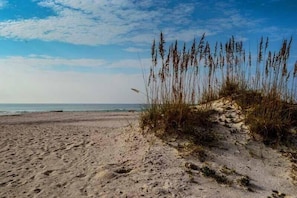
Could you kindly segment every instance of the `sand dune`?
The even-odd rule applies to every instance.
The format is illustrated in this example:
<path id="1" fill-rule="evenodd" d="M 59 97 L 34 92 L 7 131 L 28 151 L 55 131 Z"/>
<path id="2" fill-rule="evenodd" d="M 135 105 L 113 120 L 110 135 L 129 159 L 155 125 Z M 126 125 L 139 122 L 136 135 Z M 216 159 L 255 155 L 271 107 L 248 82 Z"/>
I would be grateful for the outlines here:
<path id="1" fill-rule="evenodd" d="M 285 193 L 287 197 L 297 197 L 297 188 L 292 178 L 294 164 L 289 156 L 267 147 L 249 138 L 248 129 L 242 122 L 242 114 L 230 103 L 221 102 L 215 107 L 223 112 L 217 115 L 217 123 L 214 128 L 220 138 L 218 144 L 205 151 L 207 155 L 205 162 L 201 162 L 195 155 L 187 155 L 179 150 L 188 142 L 163 142 L 151 134 L 142 134 L 138 126 L 138 113 L 133 113 L 65 112 L 35 113 L 16 116 L 0 116 L 0 197 L 159 197 L 265 197 Z M 203 175 L 202 168 L 206 166 L 225 176 L 230 182 L 226 184 L 220 184 L 210 177 Z M 250 182 L 246 187 L 241 181 L 247 175 Z"/>

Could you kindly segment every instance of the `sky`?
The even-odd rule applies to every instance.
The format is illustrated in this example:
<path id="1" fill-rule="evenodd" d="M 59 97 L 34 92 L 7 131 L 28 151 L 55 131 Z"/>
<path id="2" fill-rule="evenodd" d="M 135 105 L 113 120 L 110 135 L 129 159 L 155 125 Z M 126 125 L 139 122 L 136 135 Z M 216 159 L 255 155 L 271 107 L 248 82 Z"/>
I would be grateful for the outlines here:
<path id="1" fill-rule="evenodd" d="M 134 88 L 144 91 L 144 69 L 150 66 L 150 50 L 153 39 L 157 39 L 161 31 L 165 34 L 165 41 L 169 43 L 178 40 L 184 42 L 189 42 L 205 33 L 209 42 L 219 41 L 224 42 L 233 35 L 236 40 L 243 40 L 245 48 L 253 50 L 261 37 L 269 37 L 271 47 L 280 47 L 282 40 L 293 36 L 293 43 L 291 57 L 297 61 L 297 0 L 291 0 L 160 0 L 0 0 L 0 103 L 140 103 L 145 102 L 145 94 L 138 94 L 130 90 Z"/>

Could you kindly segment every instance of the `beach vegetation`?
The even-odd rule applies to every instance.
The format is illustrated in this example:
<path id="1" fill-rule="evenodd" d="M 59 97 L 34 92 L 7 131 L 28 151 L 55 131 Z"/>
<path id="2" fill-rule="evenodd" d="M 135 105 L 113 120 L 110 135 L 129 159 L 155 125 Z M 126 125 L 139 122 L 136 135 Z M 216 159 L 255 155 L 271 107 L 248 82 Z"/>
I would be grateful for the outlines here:
<path id="1" fill-rule="evenodd" d="M 230 184 L 233 182 L 229 180 L 228 179 L 225 175 L 218 174 L 215 170 L 214 170 L 210 168 L 207 166 L 203 166 L 200 170 L 205 177 L 209 177 L 215 179 L 216 182 L 220 184 Z"/>
<path id="2" fill-rule="evenodd" d="M 171 134 L 188 135 L 198 138 L 200 142 L 213 140 L 212 136 L 207 137 L 205 133 L 200 132 L 199 127 L 210 128 L 213 124 L 210 119 L 215 112 L 207 105 L 202 108 L 195 108 L 201 104 L 205 104 L 216 99 L 227 97 L 235 101 L 242 109 L 246 116 L 245 122 L 249 125 L 252 136 L 260 139 L 265 143 L 270 144 L 286 142 L 290 134 L 290 128 L 297 125 L 297 62 L 293 62 L 289 59 L 292 42 L 292 38 L 283 40 L 279 50 L 275 51 L 269 50 L 269 39 L 261 38 L 255 53 L 244 49 L 242 41 L 237 41 L 233 36 L 224 43 L 216 42 L 212 48 L 204 34 L 198 40 L 194 39 L 190 45 L 176 41 L 170 44 L 165 43 L 164 35 L 161 31 L 159 40 L 152 41 L 151 54 L 152 63 L 149 69 L 146 85 L 148 109 L 142 113 L 140 124 L 143 129 L 156 132 L 161 138 Z"/>

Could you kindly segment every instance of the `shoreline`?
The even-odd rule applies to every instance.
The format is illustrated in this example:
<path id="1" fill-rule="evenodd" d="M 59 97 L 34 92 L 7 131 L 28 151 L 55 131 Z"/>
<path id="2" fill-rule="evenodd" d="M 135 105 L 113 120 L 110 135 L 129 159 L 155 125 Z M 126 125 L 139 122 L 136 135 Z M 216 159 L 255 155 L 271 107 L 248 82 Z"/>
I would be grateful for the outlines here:
<path id="1" fill-rule="evenodd" d="M 83 104 L 0 104 L 0 116 L 5 115 L 15 115 L 31 113 L 36 113 L 59 112 L 128 112 L 133 111 L 138 112 L 142 111 L 145 107 L 147 105 L 143 104 L 97 104 L 93 103 L 89 104 L 85 104 L 81 103 Z"/>
<path id="2" fill-rule="evenodd" d="M 62 110 L 58 110 L 40 111 L 18 111 L 14 112 L 0 111 L 0 117 L 3 116 L 15 116 L 27 114 L 38 113 L 123 113 L 132 112 L 130 113 L 139 112 L 137 113 L 144 111 L 142 110 L 129 109 L 121 110 L 64 110 L 60 109 Z"/>
<path id="3" fill-rule="evenodd" d="M 98 121 L 99 122 L 103 120 L 110 121 L 111 125 L 113 121 L 127 120 L 131 119 L 133 120 L 137 120 L 140 112 L 130 112 L 126 111 L 122 112 L 110 111 L 111 112 L 105 111 L 63 111 L 61 112 L 51 111 L 49 112 L 30 112 L 22 114 L 12 115 L 4 115 L 0 116 L 0 125 L 7 124 L 11 125 L 12 124 L 37 124 L 56 123 L 87 122 L 94 122 Z"/>

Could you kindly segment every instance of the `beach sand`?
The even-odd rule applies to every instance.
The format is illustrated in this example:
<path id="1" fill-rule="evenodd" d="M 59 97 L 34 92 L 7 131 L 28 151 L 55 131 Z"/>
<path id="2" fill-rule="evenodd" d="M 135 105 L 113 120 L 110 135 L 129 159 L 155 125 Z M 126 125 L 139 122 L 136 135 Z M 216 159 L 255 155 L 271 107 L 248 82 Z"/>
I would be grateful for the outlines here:
<path id="1" fill-rule="evenodd" d="M 138 126 L 139 113 L 127 112 L 114 113 L 108 112 L 66 112 L 32 113 L 14 116 L 0 116 L 0 197 L 58 197 L 190 197 L 237 197 L 265 197 L 283 193 L 288 197 L 297 197 L 297 186 L 293 184 L 292 173 L 293 162 L 290 157 L 250 139 L 248 135 L 248 129 L 242 125 L 241 121 L 232 123 L 225 120 L 231 117 L 225 115 L 234 113 L 235 109 L 226 108 L 226 104 L 221 104 L 228 112 L 217 116 L 218 122 L 214 129 L 217 131 L 220 141 L 217 146 L 213 146 L 206 150 L 207 158 L 203 163 L 194 155 L 187 155 L 178 148 L 185 146 L 188 142 L 163 142 L 152 134 L 143 134 Z M 203 175 L 200 168 L 206 166 L 226 176 L 231 183 L 226 184 L 219 184 L 214 179 Z M 250 182 L 248 186 L 244 186 L 242 180 L 247 175 Z"/>

